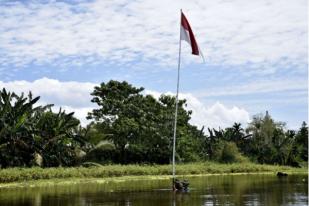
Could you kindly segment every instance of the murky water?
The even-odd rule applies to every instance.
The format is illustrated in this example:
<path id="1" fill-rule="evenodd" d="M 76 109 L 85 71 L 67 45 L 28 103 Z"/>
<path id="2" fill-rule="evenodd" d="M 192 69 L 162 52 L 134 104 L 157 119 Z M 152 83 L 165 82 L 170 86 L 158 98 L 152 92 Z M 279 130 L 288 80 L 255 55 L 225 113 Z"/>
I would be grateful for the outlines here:
<path id="1" fill-rule="evenodd" d="M 268 205 L 272 206 L 281 205 L 308 205 L 308 175 L 291 175 L 287 177 L 278 178 L 274 175 L 216 175 L 218 176 L 194 177 L 189 178 L 191 191 L 186 193 L 178 192 L 174 192 L 170 190 L 171 180 L 133 180 L 122 182 L 110 182 L 105 184 L 89 183 L 67 186 L 55 186 L 36 188 L 0 189 L 0 205 L 21 206 L 69 206 L 73 205 L 80 206 L 118 205 L 157 206 L 171 206 L 175 205 L 179 206 L 210 205 Z"/>

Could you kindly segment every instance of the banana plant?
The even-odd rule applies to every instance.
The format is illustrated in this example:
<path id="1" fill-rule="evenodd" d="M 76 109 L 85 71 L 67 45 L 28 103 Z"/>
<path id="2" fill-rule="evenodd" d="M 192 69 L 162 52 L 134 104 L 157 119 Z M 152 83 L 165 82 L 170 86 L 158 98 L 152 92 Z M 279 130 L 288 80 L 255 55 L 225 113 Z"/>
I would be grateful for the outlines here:
<path id="1" fill-rule="evenodd" d="M 0 91 L 0 168 L 16 166 L 32 166 L 36 155 L 40 155 L 43 159 L 43 166 L 65 166 L 74 164 L 76 159 L 75 149 L 80 147 L 83 142 L 83 138 L 79 134 L 77 129 L 80 121 L 73 117 L 73 113 L 68 113 L 68 114 L 60 109 L 58 113 L 53 113 L 51 109 L 53 105 L 35 106 L 40 97 L 33 98 L 31 92 L 30 92 L 26 98 L 23 93 L 19 96 L 13 92 L 7 92 L 5 88 Z"/>
<path id="2" fill-rule="evenodd" d="M 23 93 L 19 96 L 14 93 L 8 92 L 4 89 L 0 92 L 0 163 L 1 167 L 16 166 L 28 166 L 33 158 L 35 150 L 35 145 L 33 140 L 34 136 L 33 134 L 34 126 L 33 121 L 31 121 L 32 116 L 33 112 L 38 108 L 34 106 L 40 97 L 33 98 L 31 93 L 25 98 Z"/>

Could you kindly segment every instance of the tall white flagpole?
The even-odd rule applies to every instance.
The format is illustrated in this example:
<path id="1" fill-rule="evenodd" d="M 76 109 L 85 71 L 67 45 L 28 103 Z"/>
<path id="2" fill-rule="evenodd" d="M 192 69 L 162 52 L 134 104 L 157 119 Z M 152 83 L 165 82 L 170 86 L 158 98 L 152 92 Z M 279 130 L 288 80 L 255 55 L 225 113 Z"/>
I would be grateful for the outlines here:
<path id="1" fill-rule="evenodd" d="M 181 54 L 181 18 L 180 19 L 180 28 L 179 45 L 179 52 L 178 65 L 177 82 L 177 90 L 176 95 L 175 112 L 174 126 L 173 141 L 173 151 L 172 162 L 173 166 L 172 170 L 173 180 L 175 179 L 175 155 L 176 137 L 177 124 L 178 106 L 178 98 L 179 88 L 180 72 Z M 180 10 L 180 15 L 182 12 L 182 10 Z M 179 16 L 181 17 L 181 15 Z"/>

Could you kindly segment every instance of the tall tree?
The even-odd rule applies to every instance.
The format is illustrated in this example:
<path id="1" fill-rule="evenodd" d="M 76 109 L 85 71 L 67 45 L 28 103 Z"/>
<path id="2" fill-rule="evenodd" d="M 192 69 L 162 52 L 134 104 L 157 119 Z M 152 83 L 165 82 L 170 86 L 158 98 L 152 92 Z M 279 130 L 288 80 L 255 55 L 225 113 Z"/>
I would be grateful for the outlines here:
<path id="1" fill-rule="evenodd" d="M 142 95 L 143 88 L 136 88 L 126 82 L 111 81 L 102 84 L 94 89 L 92 102 L 98 104 L 99 108 L 94 110 L 89 114 L 88 118 L 93 119 L 98 126 L 97 127 L 104 135 L 105 139 L 113 142 L 116 148 L 120 153 L 120 159 L 122 163 L 133 162 L 145 162 L 168 163 L 171 156 L 171 146 L 174 111 L 176 102 L 174 97 L 163 95 L 157 100 L 152 95 Z M 189 161 L 189 159 L 196 158 L 191 152 L 199 153 L 198 151 L 192 148 L 197 146 L 196 137 L 193 133 L 196 128 L 189 125 L 191 111 L 184 110 L 185 100 L 179 101 L 178 130 L 177 135 L 178 139 L 177 143 L 178 159 L 184 161 Z"/>
<path id="2" fill-rule="evenodd" d="M 253 120 L 249 124 L 246 132 L 251 134 L 252 138 L 250 142 L 250 149 L 247 154 L 256 158 L 258 162 L 263 163 L 274 163 L 283 164 L 286 160 L 286 156 L 287 152 L 283 153 L 284 147 L 288 141 L 285 136 L 284 131 L 285 123 L 281 122 L 275 122 L 271 117 L 267 110 L 265 116 L 259 115 L 254 116 Z M 282 155 L 286 155 L 283 157 Z"/>
<path id="3" fill-rule="evenodd" d="M 106 84 L 102 82 L 100 86 L 96 86 L 94 90 L 91 94 L 93 97 L 92 102 L 97 104 L 99 108 L 94 110 L 88 115 L 88 119 L 93 119 L 99 124 L 98 128 L 104 133 L 106 134 L 106 138 L 114 143 L 116 148 L 120 151 L 120 158 L 124 163 L 126 160 L 125 153 L 125 149 L 127 145 L 137 139 L 138 133 L 138 129 L 139 125 L 137 120 L 143 116 L 142 112 L 138 106 L 141 100 L 142 95 L 140 93 L 144 88 L 136 88 L 126 82 L 120 82 L 111 80 Z"/>
<path id="4" fill-rule="evenodd" d="M 308 127 L 306 122 L 303 122 L 301 126 L 301 127 L 297 133 L 295 137 L 295 142 L 298 148 L 298 150 L 300 154 L 301 159 L 304 161 L 308 161 Z"/>

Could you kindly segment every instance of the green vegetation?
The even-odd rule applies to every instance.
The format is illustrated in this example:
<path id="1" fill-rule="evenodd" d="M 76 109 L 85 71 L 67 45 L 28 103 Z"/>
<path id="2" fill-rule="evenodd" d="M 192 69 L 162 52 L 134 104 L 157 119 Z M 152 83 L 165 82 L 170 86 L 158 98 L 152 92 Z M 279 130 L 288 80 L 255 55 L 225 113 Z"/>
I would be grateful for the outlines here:
<path id="1" fill-rule="evenodd" d="M 85 129 L 79 125 L 79 121 L 71 114 L 61 110 L 55 114 L 51 109 L 53 105 L 35 106 L 40 97 L 33 98 L 31 93 L 25 98 L 23 94 L 19 96 L 13 92 L 7 92 L 4 88 L 0 93 L 0 168 L 21 167 L 66 167 L 79 166 L 86 162 L 95 162 L 101 164 L 167 164 L 171 163 L 173 122 L 176 100 L 173 96 L 163 95 L 156 99 L 152 96 L 143 94 L 144 88 L 137 88 L 125 82 L 111 81 L 96 86 L 91 94 L 93 97 L 92 102 L 96 104 L 97 108 L 89 112 L 88 119 L 93 120 Z M 264 164 L 299 166 L 307 165 L 308 159 L 308 125 L 304 122 L 298 131 L 287 130 L 284 123 L 274 121 L 268 112 L 254 116 L 247 128 L 242 128 L 241 124 L 235 122 L 231 127 L 217 130 L 209 128 L 207 132 L 189 123 L 192 112 L 186 109 L 186 100 L 180 100 L 179 105 L 179 111 L 177 125 L 176 159 L 178 164 L 197 162 L 213 161 L 223 163 L 240 163 L 244 165 L 254 162 Z M 187 173 L 181 169 L 186 169 L 188 174 L 196 174 L 213 173 L 211 169 L 202 169 L 195 163 L 193 168 L 182 166 L 177 172 Z M 132 169 L 132 175 L 158 174 L 150 171 L 160 166 L 146 167 L 150 172 Z M 127 175 L 121 166 L 114 166 L 121 169 L 112 172 L 113 176 Z M 78 168 L 82 176 L 87 169 Z M 65 177 L 67 169 L 59 169 Z M 169 174 L 168 166 L 161 166 L 166 167 L 165 174 Z M 34 173 L 42 170 L 35 168 Z M 30 179 L 36 179 L 35 173 Z M 2 170 L 4 174 L 10 170 Z M 19 169 L 24 172 L 28 169 Z M 255 166 L 260 168 L 265 166 Z M 43 172 L 46 176 L 50 175 Z"/>
<path id="2" fill-rule="evenodd" d="M 80 121 L 73 117 L 74 112 L 67 114 L 61 110 L 57 113 L 53 113 L 51 110 L 52 105 L 34 107 L 35 103 L 39 100 L 39 96 L 33 99 L 31 93 L 25 98 L 23 94 L 19 96 L 14 93 L 10 93 L 3 89 L 0 93 L 0 167 L 4 168 L 18 166 L 28 166 L 40 165 L 45 167 L 58 166 L 64 165 L 69 166 L 76 164 L 77 157 L 75 152 L 82 144 L 82 138 L 75 132 Z"/>
<path id="3" fill-rule="evenodd" d="M 18 182 L 34 180 L 60 179 L 77 178 L 102 178 L 126 176 L 161 176 L 170 175 L 171 171 L 171 165 L 106 165 L 104 166 L 97 166 L 86 168 L 87 167 L 46 168 L 45 169 L 37 167 L 29 168 L 12 168 L 0 170 L 0 183 Z M 307 173 L 307 168 L 296 168 L 284 166 L 261 165 L 250 163 L 245 163 L 221 164 L 213 162 L 205 162 L 203 163 L 194 163 L 177 165 L 177 174 L 181 176 L 184 175 L 201 175 L 212 174 L 235 173 L 252 173 L 271 172 L 275 174 L 277 171 L 281 171 L 289 173 Z"/>

